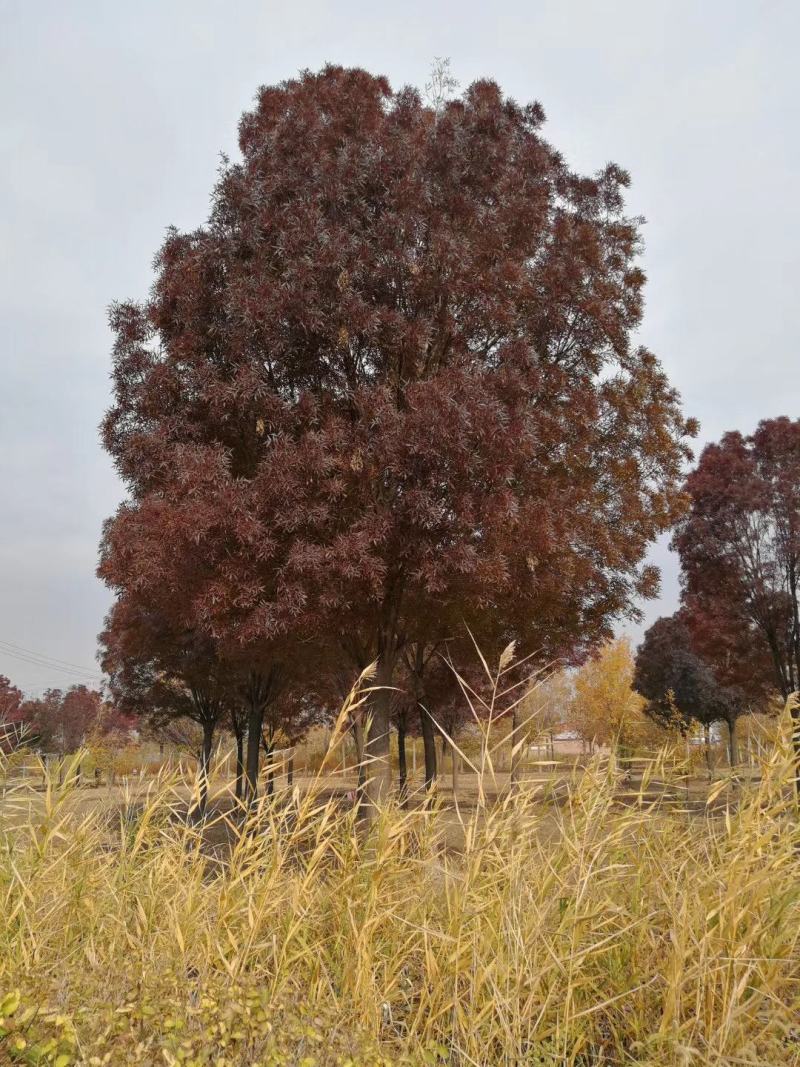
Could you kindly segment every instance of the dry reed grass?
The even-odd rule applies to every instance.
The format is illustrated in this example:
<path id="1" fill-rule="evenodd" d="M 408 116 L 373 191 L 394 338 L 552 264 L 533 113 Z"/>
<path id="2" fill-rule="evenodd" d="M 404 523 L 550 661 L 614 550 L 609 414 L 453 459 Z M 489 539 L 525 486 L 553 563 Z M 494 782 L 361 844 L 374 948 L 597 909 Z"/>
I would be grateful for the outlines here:
<path id="1" fill-rule="evenodd" d="M 463 813 L 464 852 L 446 853 L 437 805 L 403 810 L 391 802 L 378 814 L 366 839 L 354 813 L 315 792 L 286 791 L 241 819 L 219 814 L 202 827 L 189 824 L 172 779 L 157 779 L 144 800 L 116 812 L 71 813 L 68 788 L 50 782 L 38 809 L 19 791 L 28 818 L 21 826 L 8 816 L 16 797 L 6 797 L 5 829 L 0 828 L 0 1063 L 224 1065 L 520 1064 L 777 1065 L 800 1063 L 800 850 L 788 724 L 762 765 L 761 783 L 743 788 L 721 814 L 693 815 L 646 800 L 651 779 L 668 780 L 673 772 L 663 753 L 646 773 L 638 798 L 620 804 L 621 771 L 596 762 L 574 779 L 559 807 L 541 802 L 523 785 L 512 798 Z M 225 832 L 223 858 L 208 843 Z M 724 780 L 714 787 L 722 804 Z"/>

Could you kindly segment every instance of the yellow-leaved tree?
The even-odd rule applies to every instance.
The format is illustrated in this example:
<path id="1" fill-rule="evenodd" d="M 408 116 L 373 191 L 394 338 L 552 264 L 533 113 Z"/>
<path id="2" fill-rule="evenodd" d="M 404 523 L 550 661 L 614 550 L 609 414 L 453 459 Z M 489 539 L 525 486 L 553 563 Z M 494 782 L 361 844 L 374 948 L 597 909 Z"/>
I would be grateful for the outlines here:
<path id="1" fill-rule="evenodd" d="M 630 639 L 623 637 L 606 643 L 578 671 L 574 680 L 574 695 L 570 719 L 574 729 L 587 743 L 611 747 L 623 755 L 640 746 L 657 746 L 667 740 L 667 732 L 645 716 L 643 709 L 645 701 L 632 687 L 634 672 L 634 659 Z"/>

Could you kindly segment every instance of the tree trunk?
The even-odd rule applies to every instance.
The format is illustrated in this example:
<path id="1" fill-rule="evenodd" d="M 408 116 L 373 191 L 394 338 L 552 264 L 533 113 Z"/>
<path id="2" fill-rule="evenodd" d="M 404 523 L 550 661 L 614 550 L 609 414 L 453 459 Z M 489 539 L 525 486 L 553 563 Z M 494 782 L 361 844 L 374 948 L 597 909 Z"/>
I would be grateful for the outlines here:
<path id="1" fill-rule="evenodd" d="M 352 730 L 353 737 L 356 753 L 357 788 L 359 800 L 362 796 L 366 779 L 365 748 L 364 730 L 363 723 L 360 717 L 353 721 Z"/>
<path id="2" fill-rule="evenodd" d="M 378 658 L 373 690 L 368 705 L 369 722 L 365 746 L 366 774 L 365 792 L 367 803 L 363 811 L 369 821 L 389 794 L 391 785 L 390 736 L 391 687 L 393 682 L 396 654 L 391 650 L 384 650 Z"/>
<path id="3" fill-rule="evenodd" d="M 293 785 L 294 777 L 294 751 L 292 750 L 287 763 L 287 783 L 290 788 Z"/>
<path id="4" fill-rule="evenodd" d="M 406 730 L 404 722 L 399 721 L 397 728 L 398 745 L 399 767 L 399 792 L 401 804 L 406 807 L 408 796 L 408 780 L 407 767 L 406 744 Z"/>
<path id="5" fill-rule="evenodd" d="M 706 723 L 703 725 L 704 735 L 704 740 L 706 760 L 709 779 L 712 777 L 713 771 L 711 749 L 710 724 Z"/>
<path id="6" fill-rule="evenodd" d="M 454 745 L 451 748 L 452 765 L 451 770 L 451 781 L 454 800 L 457 800 L 458 787 L 459 781 L 460 761 L 460 757 Z"/>
<path id="7" fill-rule="evenodd" d="M 736 717 L 732 716 L 727 720 L 729 735 L 729 762 L 731 768 L 737 767 L 738 762 L 737 742 L 736 733 Z"/>
<path id="8" fill-rule="evenodd" d="M 789 565 L 789 582 L 793 624 L 792 628 L 793 664 L 789 671 L 791 688 L 796 694 L 800 689 L 800 598 L 798 594 L 798 576 L 794 560 L 790 556 Z"/>
<path id="9" fill-rule="evenodd" d="M 239 730 L 235 733 L 236 743 L 236 767 L 235 796 L 238 801 L 244 799 L 244 734 L 243 730 Z"/>
<path id="10" fill-rule="evenodd" d="M 209 779 L 213 742 L 214 722 L 203 722 L 203 738 L 199 761 L 198 773 L 199 789 L 199 802 L 190 814 L 200 820 L 205 817 L 208 795 Z"/>
<path id="11" fill-rule="evenodd" d="M 245 798 L 251 806 L 256 800 L 258 793 L 258 779 L 262 730 L 264 714 L 264 704 L 254 696 L 250 703 L 247 724 L 247 746 L 245 770 Z"/>
<path id="12" fill-rule="evenodd" d="M 271 797 L 274 793 L 274 781 L 275 777 L 274 762 L 274 747 L 273 743 L 266 743 L 265 746 L 267 769 L 266 795 Z"/>
<path id="13" fill-rule="evenodd" d="M 510 787 L 513 792 L 518 788 L 521 774 L 521 766 L 523 751 L 522 739 L 519 732 L 519 727 L 518 704 L 512 712 L 512 743 L 510 773 Z"/>
<path id="14" fill-rule="evenodd" d="M 437 760 L 434 725 L 430 715 L 425 707 L 419 701 L 420 722 L 423 741 L 425 772 L 425 788 L 426 792 L 430 791 L 434 785 L 437 774 Z"/>

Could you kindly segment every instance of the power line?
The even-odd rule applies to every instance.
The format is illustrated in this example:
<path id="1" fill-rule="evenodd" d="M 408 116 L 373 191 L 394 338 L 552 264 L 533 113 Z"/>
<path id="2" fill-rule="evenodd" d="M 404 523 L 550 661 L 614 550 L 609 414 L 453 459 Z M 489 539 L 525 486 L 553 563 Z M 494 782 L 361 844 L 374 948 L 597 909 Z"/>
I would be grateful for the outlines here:
<path id="1" fill-rule="evenodd" d="M 24 662 L 39 666 L 45 667 L 65 673 L 85 677 L 89 677 L 102 678 L 103 676 L 98 672 L 91 670 L 80 668 L 65 667 L 46 659 L 31 655 L 24 654 L 5 648 L 0 642 L 0 653 L 6 654 Z"/>
<path id="2" fill-rule="evenodd" d="M 72 661 L 68 661 L 52 657 L 45 653 L 41 653 L 7 641 L 0 639 L 0 644 L 16 651 L 58 664 L 68 667 L 84 670 L 83 666 Z M 85 673 L 93 673 L 97 674 L 101 673 L 91 668 Z"/>
<path id="3" fill-rule="evenodd" d="M 98 671 L 83 668 L 75 664 L 71 664 L 67 661 L 57 660 L 48 656 L 28 650 L 4 641 L 0 640 L 0 653 L 10 656 L 22 662 L 62 673 L 74 678 L 88 679 L 102 681 L 104 676 Z"/>
<path id="4" fill-rule="evenodd" d="M 57 671 L 66 675 L 71 678 L 76 679 L 88 680 L 94 682 L 98 682 L 103 680 L 103 676 L 92 672 L 71 669 L 63 667 L 44 661 L 21 655 L 0 647 L 0 653 L 10 656 L 19 661 L 27 664 L 45 668 L 49 670 Z"/>

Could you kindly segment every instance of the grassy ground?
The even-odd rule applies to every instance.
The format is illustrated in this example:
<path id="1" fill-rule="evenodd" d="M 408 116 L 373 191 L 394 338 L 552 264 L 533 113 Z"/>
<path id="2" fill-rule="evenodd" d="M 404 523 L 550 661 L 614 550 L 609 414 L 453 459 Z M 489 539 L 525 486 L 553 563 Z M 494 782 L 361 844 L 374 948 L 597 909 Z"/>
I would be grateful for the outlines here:
<path id="1" fill-rule="evenodd" d="M 343 797 L 355 783 L 334 774 L 278 794 L 244 821 L 231 811 L 230 791 L 217 782 L 206 826 L 187 822 L 188 787 L 162 778 L 147 789 L 12 789 L 0 804 L 0 1063 L 251 1065 L 503 1064 L 800 1065 L 800 840 L 788 749 L 782 742 L 762 767 L 759 781 L 742 784 L 687 779 L 666 760 L 637 777 L 598 763 L 579 775 L 538 775 L 511 799 L 505 781 L 461 776 L 458 806 L 444 787 L 432 810 L 413 801 L 408 811 L 390 803 L 366 834 Z"/>

